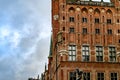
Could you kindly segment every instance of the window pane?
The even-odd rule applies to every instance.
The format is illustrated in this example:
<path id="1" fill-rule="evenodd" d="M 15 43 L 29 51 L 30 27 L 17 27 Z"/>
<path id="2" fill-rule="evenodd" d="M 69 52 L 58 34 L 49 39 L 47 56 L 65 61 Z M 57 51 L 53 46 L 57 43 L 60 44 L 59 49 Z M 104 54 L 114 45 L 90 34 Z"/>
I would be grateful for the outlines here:
<path id="1" fill-rule="evenodd" d="M 85 47 L 82 47 L 82 50 L 85 50 Z"/>
<path id="2" fill-rule="evenodd" d="M 72 55 L 71 51 L 69 51 L 69 55 Z"/>
<path id="3" fill-rule="evenodd" d="M 73 50 L 76 50 L 76 48 L 77 47 L 73 46 Z"/>
<path id="4" fill-rule="evenodd" d="M 83 55 L 85 55 L 85 52 L 82 52 Z"/>
<path id="5" fill-rule="evenodd" d="M 73 61 L 77 60 L 76 59 L 75 55 L 74 57 L 73 55 Z"/>
<path id="6" fill-rule="evenodd" d="M 89 47 L 86 47 L 86 50 L 89 50 Z"/>
<path id="7" fill-rule="evenodd" d="M 75 51 L 71 52 L 74 54 L 71 55 L 76 55 L 76 52 Z"/>
<path id="8" fill-rule="evenodd" d="M 89 52 L 86 52 L 86 55 L 89 55 Z"/>
<path id="9" fill-rule="evenodd" d="M 69 50 L 71 50 L 71 46 L 69 46 Z"/>
<path id="10" fill-rule="evenodd" d="M 72 59 L 71 55 L 70 57 L 69 55 L 69 61 L 73 60 Z"/>
<path id="11" fill-rule="evenodd" d="M 101 51 L 99 55 L 102 56 L 103 56 L 103 53 Z"/>

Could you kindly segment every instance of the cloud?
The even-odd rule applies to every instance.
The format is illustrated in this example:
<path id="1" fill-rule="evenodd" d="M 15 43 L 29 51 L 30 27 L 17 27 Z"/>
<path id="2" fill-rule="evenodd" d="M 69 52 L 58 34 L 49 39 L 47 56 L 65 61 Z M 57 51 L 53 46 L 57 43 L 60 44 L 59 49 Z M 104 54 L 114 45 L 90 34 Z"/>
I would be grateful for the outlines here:
<path id="1" fill-rule="evenodd" d="M 36 76 L 42 72 L 44 71 L 44 65 L 46 61 L 47 63 L 47 58 L 49 51 L 50 38 L 51 32 L 50 15 L 51 11 L 50 6 L 50 0 L 42 0 L 44 1 L 36 0 L 0 0 L 0 22 L 1 20 L 0 27 L 0 51 L 0 80 L 26 80 L 30 77 L 32 77 Z"/>

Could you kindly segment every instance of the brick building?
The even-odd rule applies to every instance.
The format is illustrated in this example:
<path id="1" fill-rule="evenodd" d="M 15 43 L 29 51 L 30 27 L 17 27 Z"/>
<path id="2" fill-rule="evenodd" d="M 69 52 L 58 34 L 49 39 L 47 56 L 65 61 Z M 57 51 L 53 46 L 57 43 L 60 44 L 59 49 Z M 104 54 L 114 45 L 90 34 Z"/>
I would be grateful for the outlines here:
<path id="1" fill-rule="evenodd" d="M 83 72 L 82 76 L 82 80 L 120 80 L 120 29 L 120 0 L 112 0 L 109 2 L 104 2 L 103 0 L 99 1 L 79 0 L 52 0 L 52 33 L 50 50 L 50 54 L 48 58 L 49 62 L 48 63 L 48 70 L 47 74 L 49 80 L 74 80 L 80 76 L 76 74 L 76 69 L 82 70 L 81 71 Z"/>

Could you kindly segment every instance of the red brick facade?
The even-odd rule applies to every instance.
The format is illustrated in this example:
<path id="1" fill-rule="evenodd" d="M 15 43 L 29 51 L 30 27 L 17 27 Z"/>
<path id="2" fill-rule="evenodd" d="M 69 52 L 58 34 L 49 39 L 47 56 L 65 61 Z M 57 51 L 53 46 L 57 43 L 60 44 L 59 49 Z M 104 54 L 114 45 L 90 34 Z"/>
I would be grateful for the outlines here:
<path id="1" fill-rule="evenodd" d="M 111 2 L 107 2 L 101 1 L 98 2 L 94 1 L 72 0 L 52 0 L 52 33 L 53 31 L 51 42 L 51 48 L 49 57 L 48 70 L 48 75 L 47 75 L 49 80 L 75 80 L 72 78 L 70 78 L 70 72 L 74 72 L 76 68 L 82 69 L 81 70 L 85 73 L 89 73 L 89 78 L 87 79 L 86 77 L 86 80 L 120 80 L 120 59 L 119 55 L 120 51 L 120 0 L 111 0 Z M 83 80 L 85 80 L 84 77 Z"/>

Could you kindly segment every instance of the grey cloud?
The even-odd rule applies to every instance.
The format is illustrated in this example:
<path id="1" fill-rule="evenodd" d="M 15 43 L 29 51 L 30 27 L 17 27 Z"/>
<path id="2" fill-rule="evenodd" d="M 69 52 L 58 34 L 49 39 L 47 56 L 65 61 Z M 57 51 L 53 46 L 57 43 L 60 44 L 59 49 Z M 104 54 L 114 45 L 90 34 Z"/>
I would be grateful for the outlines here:
<path id="1" fill-rule="evenodd" d="M 28 77 L 36 76 L 40 73 L 43 72 L 45 62 L 47 62 L 47 59 L 49 51 L 50 33 L 51 29 L 50 18 L 51 9 L 50 11 L 50 0 L 11 0 L 10 1 L 10 3 L 9 0 L 0 0 L 0 7 L 1 12 L 2 10 L 5 12 L 1 13 L 0 11 L 0 17 L 3 15 L 9 16 L 8 17 L 7 23 L 3 22 L 2 25 L 10 24 L 11 30 L 16 31 L 18 31 L 20 35 L 20 40 L 18 46 L 9 53 L 7 57 L 2 58 L 2 60 L 0 60 L 0 80 L 27 80 Z M 2 20 L 5 21 L 7 20 Z M 3 16 L 2 18 L 4 18 Z M 7 50 L 9 50 L 8 48 Z M 4 65 L 3 63 L 4 61 Z M 11 62 L 8 62 L 9 61 Z M 3 73 L 5 74 L 2 74 Z"/>

